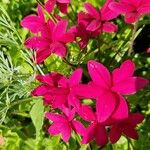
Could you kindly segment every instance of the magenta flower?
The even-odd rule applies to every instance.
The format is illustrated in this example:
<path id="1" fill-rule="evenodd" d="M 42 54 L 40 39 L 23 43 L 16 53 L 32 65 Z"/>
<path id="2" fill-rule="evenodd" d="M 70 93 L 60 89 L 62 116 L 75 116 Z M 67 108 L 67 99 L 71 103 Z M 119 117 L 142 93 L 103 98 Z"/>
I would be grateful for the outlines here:
<path id="1" fill-rule="evenodd" d="M 81 49 L 85 48 L 86 47 L 91 36 L 91 32 L 87 31 L 85 26 L 83 25 L 85 24 L 80 23 L 79 24 L 70 28 L 69 32 L 74 33 L 75 37 L 80 37 L 80 39 L 78 43 Z"/>
<path id="2" fill-rule="evenodd" d="M 50 73 L 52 74 L 43 75 L 45 76 L 41 75 L 38 75 L 36 78 L 38 81 L 43 83 L 43 84 L 39 86 L 32 91 L 32 95 L 37 96 L 44 96 L 44 104 L 49 105 L 47 104 L 51 104 L 53 103 L 53 99 L 54 99 L 53 93 L 58 86 L 59 81 L 64 77 L 60 74 L 56 73 Z"/>
<path id="3" fill-rule="evenodd" d="M 33 33 L 37 33 L 41 31 L 46 25 L 46 21 L 44 15 L 42 11 L 42 8 L 39 4 L 38 7 L 38 12 L 37 10 L 38 16 L 32 16 L 34 15 L 27 16 L 21 21 L 21 25 L 26 28 L 27 28 Z"/>
<path id="4" fill-rule="evenodd" d="M 111 143 L 113 143 L 113 144 L 117 142 L 121 136 L 122 134 L 126 135 L 126 136 L 134 139 L 138 139 L 138 134 L 136 130 L 135 129 L 136 126 L 144 120 L 144 116 L 142 114 L 138 113 L 133 113 L 135 114 L 130 114 L 128 118 L 124 120 L 116 122 L 112 125 L 109 135 Z"/>
<path id="5" fill-rule="evenodd" d="M 115 12 L 118 12 L 120 14 L 125 14 L 125 22 L 128 23 L 133 23 L 139 20 L 139 19 L 142 15 L 150 13 L 150 0 L 121 0 L 118 2 L 113 2 L 109 4 L 109 8 Z"/>
<path id="6" fill-rule="evenodd" d="M 65 14 L 67 13 L 67 9 L 69 5 L 70 1 L 71 0 L 48 0 L 45 5 L 46 10 L 50 13 L 53 11 L 55 5 L 57 5 L 61 12 Z"/>
<path id="7" fill-rule="evenodd" d="M 63 20 L 59 21 L 56 25 L 50 20 L 49 20 L 46 26 L 41 32 L 41 36 L 35 36 L 27 39 L 25 43 L 25 44 L 27 48 L 35 49 L 36 51 L 36 57 L 35 59 L 37 64 L 41 63 L 49 56 L 53 53 L 61 57 L 65 57 L 67 52 L 66 44 L 70 42 L 74 41 L 74 35 L 75 34 L 66 32 L 68 24 L 68 22 L 67 20 Z"/>
<path id="8" fill-rule="evenodd" d="M 67 142 L 70 138 L 72 130 L 73 129 L 76 133 L 76 128 L 78 128 L 78 133 L 79 131 L 82 135 L 82 133 L 84 129 L 84 127 L 79 121 L 75 120 L 74 121 L 75 111 L 74 109 L 70 110 L 68 108 L 64 107 L 63 106 L 62 110 L 64 114 L 58 114 L 49 112 L 45 115 L 49 120 L 53 121 L 53 124 L 49 127 L 48 131 L 50 135 L 54 135 L 61 134 L 61 136 L 64 142 Z"/>
<path id="9" fill-rule="evenodd" d="M 150 53 L 150 48 L 149 48 L 145 51 L 148 53 Z"/>
<path id="10" fill-rule="evenodd" d="M 55 73 L 50 74 L 48 75 L 42 76 L 38 76 L 37 78 L 40 82 L 44 83 L 32 91 L 32 94 L 35 96 L 44 96 L 45 102 L 46 103 L 51 104 L 53 108 L 59 108 L 64 104 L 68 106 L 69 105 L 79 107 L 80 104 L 78 99 L 75 97 L 72 89 L 77 86 L 80 82 L 82 75 L 82 69 L 76 69 L 72 74 L 69 79 L 59 74 Z"/>
<path id="11" fill-rule="evenodd" d="M 78 14 L 78 23 L 82 23 L 86 26 L 86 30 L 89 31 L 94 32 L 92 33 L 94 36 L 100 34 L 102 32 L 116 32 L 117 30 L 117 25 L 114 24 L 109 22 L 111 20 L 117 17 L 119 15 L 115 13 L 108 8 L 108 4 L 114 0 L 107 0 L 107 1 L 103 7 L 99 10 L 98 10 L 89 3 L 85 3 L 85 5 L 84 6 L 87 12 L 88 13 L 84 13 L 82 12 Z"/>
<path id="12" fill-rule="evenodd" d="M 137 77 L 133 75 L 135 68 L 135 67 L 134 63 L 130 60 L 124 61 L 120 67 L 121 68 L 116 68 L 110 75 L 110 73 L 105 66 L 104 66 L 100 63 L 92 60 L 88 62 L 88 67 L 89 73 L 92 79 L 92 83 L 91 81 L 88 85 L 80 85 L 75 88 L 74 89 L 74 93 L 79 96 L 82 96 L 86 98 L 91 98 L 96 99 L 96 107 L 97 117 L 99 122 L 105 122 L 111 116 L 113 119 L 118 120 L 123 119 L 128 117 L 128 105 L 123 96 L 121 95 L 127 95 L 136 93 L 139 90 L 145 87 L 149 82 L 148 80 L 141 77 Z"/>
<path id="13" fill-rule="evenodd" d="M 89 73 L 93 81 L 93 84 L 95 84 L 99 90 L 99 97 L 97 100 L 97 104 L 96 104 L 98 119 L 101 122 L 105 121 L 109 117 L 110 117 L 116 108 L 118 104 L 118 103 L 123 104 L 119 106 L 124 109 L 124 113 L 121 112 L 123 111 L 119 111 L 119 114 L 118 114 L 113 117 L 117 118 L 125 115 L 127 118 L 128 111 L 128 107 L 122 95 L 127 95 L 136 93 L 139 90 L 146 86 L 149 82 L 149 81 L 141 77 L 134 77 L 133 75 L 135 68 L 135 66 L 133 62 L 129 60 L 128 60 L 124 62 L 123 62 L 120 68 L 115 69 L 112 73 L 112 75 L 110 74 L 106 67 L 99 63 L 94 61 L 89 61 L 88 63 L 88 67 Z"/>

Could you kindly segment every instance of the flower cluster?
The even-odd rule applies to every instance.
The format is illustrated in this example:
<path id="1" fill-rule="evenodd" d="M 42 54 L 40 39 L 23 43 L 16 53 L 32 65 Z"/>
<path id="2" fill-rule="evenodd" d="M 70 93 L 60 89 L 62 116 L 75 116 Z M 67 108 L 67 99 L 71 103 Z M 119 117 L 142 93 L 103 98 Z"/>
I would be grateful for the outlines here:
<path id="1" fill-rule="evenodd" d="M 137 113 L 133 113 L 133 114 L 129 112 L 129 105 L 123 96 L 124 95 L 128 95 L 136 93 L 139 90 L 145 87 L 149 82 L 149 81 L 141 77 L 137 77 L 133 75 L 135 69 L 135 65 L 131 60 L 127 60 L 123 62 L 120 68 L 116 68 L 111 74 L 104 65 L 93 60 L 88 62 L 88 71 L 91 77 L 92 81 L 86 84 L 82 84 L 80 83 L 82 75 L 82 69 L 76 69 L 69 78 L 57 73 L 51 73 L 47 75 L 41 76 L 43 75 L 37 76 L 37 80 L 43 83 L 38 87 L 31 92 L 35 96 L 44 96 L 44 104 L 49 105 L 54 109 L 58 109 L 62 111 L 62 114 L 60 114 L 49 112 L 45 114 L 47 118 L 53 121 L 53 123 L 48 130 L 51 135 L 55 135 L 61 133 L 62 138 L 65 142 L 69 140 L 72 130 L 79 134 L 83 137 L 82 141 L 83 145 L 95 139 L 98 146 L 102 146 L 106 145 L 109 137 L 112 143 L 117 142 L 122 134 L 122 133 L 132 138 L 137 139 L 138 135 L 135 128 L 138 123 L 142 122 L 144 118 L 141 114 Z M 96 106 L 92 107 L 81 102 L 84 99 L 89 99 L 89 98 L 96 102 Z M 87 128 L 77 119 L 79 116 L 84 120 L 88 122 L 89 126 Z M 108 128 L 110 130 L 108 133 Z"/>
<path id="2" fill-rule="evenodd" d="M 108 69 L 102 64 L 94 60 L 89 60 L 87 66 L 89 75 L 92 79 L 86 83 L 82 83 L 83 68 L 78 68 L 71 74 L 69 78 L 61 74 L 54 72 L 44 75 L 39 75 L 35 78 L 42 84 L 32 91 L 32 95 L 37 96 L 42 96 L 44 100 L 44 104 L 50 106 L 53 111 L 46 113 L 46 117 L 53 122 L 47 131 L 52 135 L 61 134 L 62 139 L 66 142 L 70 139 L 72 131 L 74 131 L 82 137 L 82 143 L 86 144 L 95 139 L 98 146 L 104 146 L 109 142 L 114 143 L 118 141 L 122 134 L 134 139 L 138 139 L 138 135 L 135 129 L 137 125 L 142 122 L 144 118 L 142 114 L 138 113 L 130 113 L 130 106 L 124 96 L 134 94 L 141 89 L 142 89 L 149 84 L 148 80 L 141 77 L 134 76 L 135 66 L 132 60 L 127 60 L 122 63 L 120 67 L 115 69 L 110 73 Z M 56 4 L 64 16 L 68 13 L 68 8 L 70 4 L 70 0 L 48 0 L 45 5 L 38 5 L 37 14 L 36 16 L 31 15 L 24 18 L 21 23 L 22 26 L 29 29 L 34 36 L 28 38 L 25 42 L 25 47 L 35 50 L 36 54 L 34 59 L 37 64 L 43 63 L 45 59 L 49 57 L 52 53 L 64 58 L 66 57 L 68 50 L 67 44 L 71 42 L 76 42 L 82 50 L 84 48 L 88 45 L 89 40 L 95 38 L 104 32 L 117 32 L 118 26 L 111 21 L 116 18 L 121 14 L 125 14 L 125 22 L 130 23 L 135 23 L 143 14 L 150 13 L 150 0 L 121 0 L 117 2 L 114 0 L 107 0 L 105 4 L 99 10 L 89 3 L 84 4 L 85 12 L 78 12 L 76 24 L 68 28 L 68 20 L 64 19 L 56 14 L 52 17 L 47 18 L 47 14 L 52 13 Z M 83 102 L 84 99 L 91 99 L 94 105 L 88 105 Z"/>

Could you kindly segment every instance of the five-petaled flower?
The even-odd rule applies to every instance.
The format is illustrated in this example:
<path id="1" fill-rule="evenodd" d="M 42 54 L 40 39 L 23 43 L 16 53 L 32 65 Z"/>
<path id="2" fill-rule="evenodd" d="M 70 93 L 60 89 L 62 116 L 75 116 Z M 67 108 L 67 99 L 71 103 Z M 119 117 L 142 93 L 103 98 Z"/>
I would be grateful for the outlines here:
<path id="1" fill-rule="evenodd" d="M 140 77 L 133 76 L 134 70 L 135 72 L 135 67 L 134 63 L 130 60 L 125 60 L 127 61 L 123 62 L 120 68 L 116 68 L 110 75 L 110 73 L 106 67 L 102 64 L 92 60 L 88 62 L 88 67 L 89 73 L 92 79 L 92 83 L 91 81 L 88 85 L 81 84 L 75 88 L 74 89 L 74 94 L 75 92 L 78 96 L 82 96 L 86 98 L 92 98 L 96 99 L 96 107 L 97 117 L 99 122 L 104 122 L 111 116 L 113 117 L 112 118 L 117 120 L 124 119 L 128 117 L 128 105 L 126 101 L 122 95 L 128 95 L 136 93 L 139 90 L 145 87 L 149 82 L 147 79 Z"/>
<path id="2" fill-rule="evenodd" d="M 136 126 L 144 120 L 144 116 L 142 114 L 138 113 L 132 113 L 134 114 L 129 114 L 129 117 L 128 118 L 121 121 L 115 122 L 112 126 L 110 130 L 109 136 L 110 138 L 111 143 L 116 143 L 118 141 L 122 134 L 126 135 L 126 136 L 134 139 L 138 139 L 138 134 L 136 130 L 135 129 Z"/>
<path id="3" fill-rule="evenodd" d="M 108 4 L 114 0 L 107 0 L 107 1 L 103 7 L 99 10 L 98 10 L 93 6 L 89 3 L 85 3 L 84 6 L 87 12 L 79 12 L 78 15 L 78 24 L 72 27 L 70 31 L 71 32 L 75 34 L 75 37 L 79 37 L 80 39 L 80 41 L 78 43 L 81 49 L 85 48 L 87 45 L 90 38 L 94 38 L 103 32 L 116 32 L 118 27 L 114 23 L 108 22 L 111 20 L 117 17 L 118 15 L 118 13 L 116 13 L 109 9 Z"/>
<path id="4" fill-rule="evenodd" d="M 59 21 L 56 25 L 52 20 L 49 20 L 46 26 L 42 29 L 41 34 L 41 36 L 34 36 L 30 38 L 28 38 L 25 42 L 26 47 L 28 48 L 35 49 L 36 53 L 35 60 L 37 64 L 39 64 L 43 62 L 46 58 L 52 54 L 55 54 L 61 57 L 65 57 L 67 53 L 67 48 L 65 44 L 69 43 L 70 42 L 74 41 L 74 34 L 72 33 L 67 32 L 68 21 L 67 20 L 63 20 Z"/>
<path id="5" fill-rule="evenodd" d="M 98 10 L 89 3 L 85 3 L 84 6 L 87 12 L 86 13 L 82 12 L 81 11 L 78 15 L 78 23 L 81 23 L 85 25 L 87 31 L 91 31 L 92 36 L 96 36 L 101 33 L 104 32 L 116 32 L 117 30 L 117 25 L 114 24 L 110 22 L 109 21 L 117 17 L 118 15 L 118 13 L 116 13 L 109 9 L 108 4 L 114 0 L 107 0 L 107 1 L 103 7 L 99 10 Z"/>
<path id="6" fill-rule="evenodd" d="M 72 128 L 75 132 L 77 127 L 79 129 L 80 129 L 80 130 L 82 134 L 82 129 L 84 129 L 84 127 L 79 121 L 75 120 L 74 119 L 75 113 L 75 109 L 70 110 L 70 109 L 63 106 L 61 107 L 63 114 L 59 114 L 48 112 L 45 114 L 46 118 L 47 118 L 52 121 L 53 121 L 53 123 L 49 128 L 48 130 L 49 134 L 54 135 L 61 134 L 61 136 L 63 140 L 63 141 L 67 142 L 70 138 L 72 130 Z M 79 130 L 77 131 L 79 132 Z"/>
<path id="7" fill-rule="evenodd" d="M 77 86 L 80 82 L 82 75 L 82 69 L 78 68 L 80 69 L 76 69 L 72 74 L 69 79 L 64 76 L 60 75 L 61 74 L 53 73 L 48 75 L 42 76 L 37 76 L 37 80 L 38 80 L 43 83 L 43 84 L 38 87 L 32 91 L 32 94 L 35 96 L 44 96 L 45 102 L 46 103 L 51 104 L 53 108 L 62 108 L 60 107 L 64 104 L 67 106 L 73 106 L 80 107 L 75 105 L 79 105 L 78 101 L 74 94 L 72 89 Z"/>
<path id="8" fill-rule="evenodd" d="M 128 23 L 133 23 L 137 22 L 142 15 L 150 13 L 150 0 L 121 0 L 118 2 L 112 2 L 109 4 L 109 8 L 115 12 L 118 12 L 120 14 L 125 14 L 125 22 Z"/>

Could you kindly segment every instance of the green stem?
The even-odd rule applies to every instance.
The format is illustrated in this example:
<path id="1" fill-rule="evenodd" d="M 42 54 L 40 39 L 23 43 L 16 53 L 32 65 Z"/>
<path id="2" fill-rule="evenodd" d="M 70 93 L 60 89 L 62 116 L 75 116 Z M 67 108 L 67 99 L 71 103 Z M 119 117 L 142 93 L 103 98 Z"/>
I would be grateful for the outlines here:
<path id="1" fill-rule="evenodd" d="M 71 3 L 70 2 L 70 7 L 75 17 L 76 17 L 76 13 L 73 8 Z"/>
<path id="2" fill-rule="evenodd" d="M 54 16 L 50 13 L 48 13 L 46 9 L 45 8 L 45 7 L 41 2 L 40 0 L 36 0 L 39 5 L 44 9 L 46 14 L 56 23 L 57 21 Z"/>
<path id="3" fill-rule="evenodd" d="M 19 100 L 15 102 L 12 103 L 9 107 L 9 109 L 15 106 L 25 102 L 29 102 L 33 100 L 33 97 L 25 99 L 22 100 Z"/>
<path id="4" fill-rule="evenodd" d="M 128 52 L 128 56 L 130 56 L 132 52 L 133 48 L 134 41 L 136 36 L 136 32 L 138 27 L 138 22 L 136 22 L 133 26 L 132 36 L 131 36 L 129 48 Z"/>
<path id="5" fill-rule="evenodd" d="M 69 14 L 67 14 L 68 19 L 70 19 L 71 20 L 73 24 L 77 24 L 75 22 Z"/>
<path id="6" fill-rule="evenodd" d="M 36 68 L 37 68 L 41 75 L 44 75 L 44 73 L 40 67 L 40 66 L 36 64 Z"/>
<path id="7" fill-rule="evenodd" d="M 29 114 L 25 113 L 13 112 L 10 114 L 15 115 L 26 118 L 31 118 Z"/>
<path id="8" fill-rule="evenodd" d="M 101 52 L 100 45 L 101 47 L 100 42 L 100 37 L 98 35 L 97 39 L 97 43 L 98 51 L 98 60 L 100 60 Z"/>
<path id="9" fill-rule="evenodd" d="M 64 62 L 68 65 L 75 68 L 76 66 L 76 65 L 71 63 L 65 58 L 62 59 L 63 61 Z"/>
<path id="10" fill-rule="evenodd" d="M 114 55 L 110 61 L 109 66 L 112 64 L 116 57 L 122 49 L 119 49 Z"/>
<path id="11" fill-rule="evenodd" d="M 36 61 L 36 53 L 35 50 L 33 49 L 33 55 L 34 55 L 35 60 L 34 60 L 35 69 L 34 70 L 35 70 L 35 72 L 38 70 L 40 72 L 41 75 L 44 75 L 44 73 L 38 64 L 36 64 L 37 61 Z M 36 69 L 38 69 L 36 70 Z"/>

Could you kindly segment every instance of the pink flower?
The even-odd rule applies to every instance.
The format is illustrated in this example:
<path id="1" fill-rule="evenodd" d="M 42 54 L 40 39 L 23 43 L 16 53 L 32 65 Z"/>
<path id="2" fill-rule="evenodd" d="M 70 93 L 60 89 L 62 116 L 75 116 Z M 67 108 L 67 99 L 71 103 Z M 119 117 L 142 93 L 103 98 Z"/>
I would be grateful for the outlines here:
<path id="1" fill-rule="evenodd" d="M 39 16 L 35 16 L 31 15 L 26 17 L 21 21 L 21 25 L 26 28 L 27 28 L 33 33 L 37 33 L 41 31 L 45 26 L 46 25 L 46 21 L 44 15 L 42 11 L 42 8 L 39 4 L 38 6 L 38 13 L 37 11 L 38 15 Z"/>
<path id="2" fill-rule="evenodd" d="M 27 39 L 25 43 L 25 44 L 27 48 L 35 49 L 36 51 L 36 63 L 41 63 L 49 56 L 53 53 L 56 54 L 61 57 L 65 57 L 67 52 L 66 44 L 73 41 L 74 39 L 74 35 L 75 34 L 66 32 L 68 24 L 68 21 L 66 20 L 62 20 L 60 21 L 55 25 L 50 19 L 44 29 L 41 32 L 41 36 L 35 36 Z"/>
<path id="3" fill-rule="evenodd" d="M 100 34 L 102 32 L 116 32 L 117 30 L 117 25 L 114 24 L 109 22 L 111 20 L 117 17 L 119 15 L 115 13 L 108 8 L 108 4 L 114 0 L 107 0 L 107 1 L 103 7 L 102 6 L 101 10 L 98 10 L 89 3 L 85 3 L 85 5 L 84 6 L 87 12 L 88 13 L 84 13 L 82 12 L 78 14 L 78 23 L 82 23 L 86 26 L 86 30 L 89 31 L 91 31 L 93 36 Z"/>
<path id="4" fill-rule="evenodd" d="M 82 75 L 82 70 L 80 69 L 76 69 L 72 74 L 68 80 L 66 77 L 56 73 L 48 74 L 50 75 L 41 76 L 37 76 L 37 78 L 40 82 L 44 83 L 32 91 L 32 94 L 35 96 L 44 96 L 45 102 L 46 103 L 51 104 L 53 108 L 60 108 L 64 103 L 67 107 L 69 105 L 79 107 L 80 104 L 78 99 L 75 97 L 73 92 L 72 89 L 77 86 L 80 82 Z"/>
<path id="5" fill-rule="evenodd" d="M 79 96 L 82 96 L 86 98 L 92 98 L 96 99 L 96 107 L 97 117 L 99 122 L 104 122 L 111 117 L 116 120 L 120 120 L 128 117 L 128 105 L 123 96 L 121 95 L 127 95 L 136 93 L 139 90 L 143 88 L 147 85 L 148 85 L 149 81 L 141 77 L 137 77 L 133 75 L 135 68 L 135 67 L 134 63 L 130 60 L 124 61 L 120 67 L 121 68 L 116 68 L 111 75 L 107 68 L 100 63 L 92 60 L 88 62 L 88 67 L 89 73 L 93 81 L 91 82 L 87 85 L 80 85 L 75 88 L 74 89 L 74 93 Z"/>
<path id="6" fill-rule="evenodd" d="M 46 10 L 50 13 L 53 11 L 55 5 L 57 5 L 62 13 L 66 14 L 67 13 L 67 9 L 70 2 L 70 0 L 48 0 L 45 5 Z"/>
<path id="7" fill-rule="evenodd" d="M 46 105 L 54 103 L 53 102 L 53 92 L 58 86 L 59 81 L 64 77 L 60 74 L 56 73 L 50 73 L 52 74 L 47 74 L 43 76 L 44 75 L 39 75 L 35 78 L 40 82 L 42 82 L 42 85 L 39 86 L 32 91 L 32 95 L 37 96 L 44 96 L 44 102 Z"/>
<path id="8" fill-rule="evenodd" d="M 48 130 L 49 134 L 54 135 L 61 134 L 61 136 L 64 142 L 67 142 L 70 138 L 72 130 L 73 129 L 76 133 L 76 128 L 77 128 L 82 132 L 80 132 L 81 134 L 84 129 L 84 127 L 79 121 L 75 120 L 74 121 L 75 111 L 74 109 L 70 110 L 68 108 L 64 107 L 63 106 L 62 110 L 64 114 L 65 115 L 61 114 L 58 114 L 49 112 L 45 115 L 49 120 L 53 121 L 53 123 L 49 128 Z"/>
<path id="9" fill-rule="evenodd" d="M 149 48 L 145 51 L 148 53 L 150 53 L 150 48 Z"/>
<path id="10" fill-rule="evenodd" d="M 109 4 L 109 8 L 115 12 L 118 12 L 120 14 L 125 14 L 125 22 L 128 23 L 133 23 L 139 20 L 139 19 L 142 15 L 150 13 L 150 0 L 121 0 L 118 2 L 113 2 Z"/>
<path id="11" fill-rule="evenodd" d="M 136 130 L 135 129 L 136 126 L 144 120 L 144 116 L 142 114 L 138 113 L 133 113 L 135 114 L 130 114 L 128 118 L 124 120 L 117 122 L 114 123 L 111 128 L 109 135 L 111 143 L 113 143 L 113 144 L 117 142 L 121 136 L 122 134 L 126 135 L 126 136 L 134 139 L 138 139 L 138 134 Z"/>
<path id="12" fill-rule="evenodd" d="M 69 32 L 76 34 L 75 35 L 75 37 L 80 37 L 80 41 L 78 43 L 81 49 L 85 48 L 86 47 L 91 36 L 91 34 L 88 30 L 87 32 L 85 25 L 84 27 L 84 24 L 80 23 L 79 24 L 70 28 Z"/>

